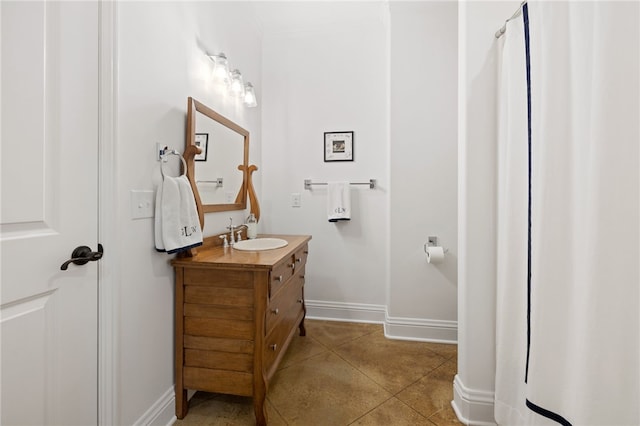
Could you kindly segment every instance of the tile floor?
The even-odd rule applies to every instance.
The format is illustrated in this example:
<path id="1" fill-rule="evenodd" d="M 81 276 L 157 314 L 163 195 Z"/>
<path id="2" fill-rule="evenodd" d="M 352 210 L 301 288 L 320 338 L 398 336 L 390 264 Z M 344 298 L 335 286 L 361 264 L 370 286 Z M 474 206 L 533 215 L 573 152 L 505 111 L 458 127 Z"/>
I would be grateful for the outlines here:
<path id="1" fill-rule="evenodd" d="M 388 426 L 419 425 L 460 425 L 451 407 L 453 380 L 456 373 L 457 346 L 453 345 L 391 340 L 384 337 L 382 325 L 311 320 L 305 320 L 307 337 L 295 337 L 271 383 L 267 396 L 267 410 L 270 426 L 290 425 L 313 426 L 381 425 Z M 176 421 L 175 426 L 208 425 L 255 425 L 251 398 L 240 397 L 202 392 L 197 392 L 191 400 L 188 415 L 181 421 Z"/>

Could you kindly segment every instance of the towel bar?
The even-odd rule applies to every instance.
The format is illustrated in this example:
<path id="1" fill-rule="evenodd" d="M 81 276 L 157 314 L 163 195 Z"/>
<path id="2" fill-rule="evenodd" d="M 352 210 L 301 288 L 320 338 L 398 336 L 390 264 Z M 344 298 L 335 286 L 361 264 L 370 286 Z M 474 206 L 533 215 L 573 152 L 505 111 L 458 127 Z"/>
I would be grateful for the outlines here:
<path id="1" fill-rule="evenodd" d="M 220 177 L 213 180 L 197 180 L 196 183 L 201 184 L 199 183 L 212 184 L 216 184 L 216 187 L 223 187 L 223 183 L 224 179 L 221 177 Z"/>
<path id="2" fill-rule="evenodd" d="M 304 182 L 304 188 L 307 190 L 311 190 L 311 186 L 314 185 L 328 185 L 328 183 L 326 182 L 314 182 L 313 183 L 311 179 L 305 179 Z M 350 185 L 369 185 L 370 190 L 371 189 L 375 189 L 376 185 L 376 179 L 369 179 L 369 182 L 349 182 Z"/>

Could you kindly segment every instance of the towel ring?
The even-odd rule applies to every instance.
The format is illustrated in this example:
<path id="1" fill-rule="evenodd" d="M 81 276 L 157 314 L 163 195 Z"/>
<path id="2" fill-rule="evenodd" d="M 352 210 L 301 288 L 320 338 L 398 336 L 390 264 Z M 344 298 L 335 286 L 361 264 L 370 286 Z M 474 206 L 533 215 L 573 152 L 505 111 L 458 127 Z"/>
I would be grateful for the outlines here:
<path id="1" fill-rule="evenodd" d="M 183 173 L 179 175 L 182 176 L 186 175 L 187 165 L 185 160 L 181 154 L 176 150 L 165 150 L 165 153 L 161 155 L 161 160 L 160 169 L 162 177 L 164 178 L 165 176 L 164 172 L 162 167 L 164 163 L 168 162 L 168 156 L 171 155 L 177 155 L 180 159 L 182 163 L 183 167 Z"/>

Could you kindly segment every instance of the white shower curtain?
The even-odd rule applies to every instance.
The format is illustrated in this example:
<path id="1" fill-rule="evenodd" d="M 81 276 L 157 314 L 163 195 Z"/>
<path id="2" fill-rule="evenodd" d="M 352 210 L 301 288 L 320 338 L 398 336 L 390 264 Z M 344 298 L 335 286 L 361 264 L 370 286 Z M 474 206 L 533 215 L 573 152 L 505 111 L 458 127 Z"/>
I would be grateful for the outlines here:
<path id="1" fill-rule="evenodd" d="M 498 256 L 495 418 L 500 425 L 550 424 L 581 425 L 640 425 L 640 201 L 639 12 L 639 2 L 528 2 L 521 18 L 509 22 L 506 33 L 499 41 L 501 49 L 498 170 Z"/>

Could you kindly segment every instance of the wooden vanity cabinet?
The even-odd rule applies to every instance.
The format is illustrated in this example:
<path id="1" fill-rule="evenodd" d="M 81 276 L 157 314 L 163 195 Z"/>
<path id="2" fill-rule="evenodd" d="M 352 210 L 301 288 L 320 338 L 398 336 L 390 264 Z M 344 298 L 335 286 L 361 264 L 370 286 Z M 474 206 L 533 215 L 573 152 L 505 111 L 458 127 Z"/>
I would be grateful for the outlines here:
<path id="1" fill-rule="evenodd" d="M 201 248 L 194 257 L 173 259 L 176 276 L 175 317 L 175 369 L 176 417 L 182 419 L 188 412 L 187 390 L 197 390 L 253 397 L 256 424 L 264 425 L 268 422 L 264 403 L 269 382 L 297 329 L 305 336 L 304 273 L 310 236 L 275 236 L 288 241 L 288 246 L 279 249 L 253 252 L 235 250 L 218 246 Z"/>

